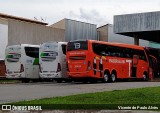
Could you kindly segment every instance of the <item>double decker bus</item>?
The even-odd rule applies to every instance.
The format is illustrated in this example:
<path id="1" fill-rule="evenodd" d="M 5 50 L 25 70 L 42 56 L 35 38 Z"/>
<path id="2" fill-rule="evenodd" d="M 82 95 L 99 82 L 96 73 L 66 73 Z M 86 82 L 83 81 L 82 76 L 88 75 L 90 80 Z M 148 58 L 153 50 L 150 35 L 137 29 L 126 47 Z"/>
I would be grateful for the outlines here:
<path id="1" fill-rule="evenodd" d="M 6 70 L 6 78 L 11 79 L 21 79 L 23 83 L 24 82 L 26 83 L 30 81 L 30 80 L 35 81 L 39 80 L 40 76 L 39 78 L 39 45 L 22 44 L 20 45 L 15 45 L 7 46 L 5 51 L 6 56 L 5 60 Z"/>
<path id="2" fill-rule="evenodd" d="M 131 78 L 137 79 L 141 79 L 145 80 L 149 79 L 152 75 L 152 74 L 149 70 L 149 63 L 148 58 L 144 49 L 144 47 L 134 45 L 117 43 L 104 42 L 100 41 L 90 40 L 88 40 L 84 41 L 74 41 L 68 42 L 67 49 L 67 76 L 73 79 L 89 79 L 87 80 L 94 79 L 100 79 L 104 81 L 105 82 L 114 82 L 118 79 L 133 79 Z"/>
<path id="3" fill-rule="evenodd" d="M 46 42 L 40 45 L 39 53 L 39 57 L 40 75 L 41 78 L 51 80 L 55 80 L 59 83 L 63 81 L 67 81 L 66 70 L 66 48 L 67 42 Z"/>

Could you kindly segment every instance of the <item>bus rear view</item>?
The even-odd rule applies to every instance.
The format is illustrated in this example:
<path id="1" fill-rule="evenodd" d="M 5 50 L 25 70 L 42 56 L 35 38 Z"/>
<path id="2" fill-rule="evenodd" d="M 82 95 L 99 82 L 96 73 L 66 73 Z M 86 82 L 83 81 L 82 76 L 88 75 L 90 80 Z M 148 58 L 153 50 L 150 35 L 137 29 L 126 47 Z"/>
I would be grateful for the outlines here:
<path id="1" fill-rule="evenodd" d="M 75 41 L 71 42 L 68 42 L 67 51 L 67 75 L 71 78 L 89 78 L 90 76 L 90 62 L 88 61 L 89 55 L 88 50 L 89 46 L 88 45 L 88 41 Z"/>
<path id="2" fill-rule="evenodd" d="M 6 56 L 5 60 L 6 68 L 6 78 L 13 79 L 17 79 L 21 78 L 22 75 L 24 75 L 23 68 L 21 65 L 21 46 L 19 45 L 16 45 L 12 46 L 7 46 L 6 51 Z"/>
<path id="3" fill-rule="evenodd" d="M 64 42 L 45 42 L 47 43 L 43 43 L 40 47 L 40 77 L 47 80 L 53 80 L 53 79 L 57 81 L 57 82 L 61 82 L 67 78 L 66 73 L 66 44 L 68 43 Z"/>
<path id="4" fill-rule="evenodd" d="M 38 66 L 39 62 L 39 45 L 22 44 L 20 45 L 15 45 L 7 46 L 6 51 L 5 66 L 6 64 L 6 77 L 10 79 L 20 79 L 23 80 L 21 81 L 26 83 L 30 81 L 30 80 L 35 81 L 39 80 L 39 70 Z"/>

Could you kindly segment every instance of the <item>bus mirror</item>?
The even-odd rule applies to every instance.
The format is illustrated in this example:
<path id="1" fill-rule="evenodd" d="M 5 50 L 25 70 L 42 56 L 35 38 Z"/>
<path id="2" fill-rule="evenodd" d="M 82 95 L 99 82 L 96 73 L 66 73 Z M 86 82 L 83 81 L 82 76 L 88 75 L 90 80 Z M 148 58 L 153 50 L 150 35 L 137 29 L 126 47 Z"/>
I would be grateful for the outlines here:
<path id="1" fill-rule="evenodd" d="M 136 67 L 138 63 L 139 56 L 137 55 L 133 55 L 133 66 L 135 66 Z"/>

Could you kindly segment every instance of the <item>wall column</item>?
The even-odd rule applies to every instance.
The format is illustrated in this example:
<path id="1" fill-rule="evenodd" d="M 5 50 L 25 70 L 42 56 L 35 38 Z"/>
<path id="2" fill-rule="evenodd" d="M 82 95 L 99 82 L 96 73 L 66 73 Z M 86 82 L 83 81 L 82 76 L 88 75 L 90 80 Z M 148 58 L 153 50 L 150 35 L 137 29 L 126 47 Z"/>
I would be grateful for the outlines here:
<path id="1" fill-rule="evenodd" d="M 134 37 L 134 43 L 135 45 L 139 45 L 139 39 L 136 34 Z"/>

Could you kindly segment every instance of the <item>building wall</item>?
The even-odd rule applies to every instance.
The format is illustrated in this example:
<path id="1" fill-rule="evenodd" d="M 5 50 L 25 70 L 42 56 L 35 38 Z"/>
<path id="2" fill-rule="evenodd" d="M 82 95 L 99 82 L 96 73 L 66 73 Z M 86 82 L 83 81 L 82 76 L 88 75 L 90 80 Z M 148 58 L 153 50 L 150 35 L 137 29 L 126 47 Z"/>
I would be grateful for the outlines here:
<path id="1" fill-rule="evenodd" d="M 111 26 L 107 26 L 109 27 L 108 30 L 109 33 L 107 34 L 109 34 L 108 39 L 110 42 L 117 42 L 130 44 L 134 44 L 134 38 L 132 37 L 122 35 L 116 34 L 114 33 L 114 29 L 112 25 L 109 25 Z M 149 46 L 149 41 L 144 40 L 140 39 L 139 40 L 139 45 L 142 46 Z"/>
<path id="2" fill-rule="evenodd" d="M 19 44 L 25 43 L 30 44 L 38 44 L 48 41 L 64 41 L 64 37 L 65 31 L 61 29 L 58 29 L 42 25 L 30 23 L 28 22 L 26 22 L 10 19 L 8 21 L 8 45 Z"/>
<path id="3" fill-rule="evenodd" d="M 159 12 L 155 12 L 143 13 L 136 14 L 120 15 L 114 16 L 114 32 L 117 33 L 133 32 L 140 31 L 147 31 L 160 30 L 160 10 Z"/>
<path id="4" fill-rule="evenodd" d="M 122 35 L 116 34 L 114 32 L 114 26 L 109 24 L 110 25 L 106 25 L 99 28 L 97 30 L 101 32 L 99 33 L 103 35 L 100 35 L 100 41 L 116 42 L 121 43 L 134 44 L 134 39 L 135 38 Z M 141 39 L 140 40 L 139 39 L 140 43 L 139 45 L 144 46 L 149 46 L 149 42 Z"/>
<path id="5" fill-rule="evenodd" d="M 99 33 L 99 40 L 102 41 L 107 41 L 108 43 L 108 26 L 106 25 L 104 26 L 103 26 L 99 28 L 97 28 L 97 30 Z"/>
<path id="6" fill-rule="evenodd" d="M 51 27 L 61 29 L 65 29 L 65 19 L 62 20 L 51 25 L 49 26 Z"/>
<path id="7" fill-rule="evenodd" d="M 66 19 L 66 28 L 65 26 L 66 30 L 65 28 L 66 32 L 65 31 L 66 35 L 65 33 L 66 37 L 65 35 L 65 41 L 77 40 L 84 39 L 90 39 L 97 40 L 97 34 L 96 25 L 82 22 L 72 20 Z"/>
<path id="8" fill-rule="evenodd" d="M 8 25 L 8 21 L 6 19 L 2 18 L 0 18 L 0 24 L 7 25 Z"/>
<path id="9" fill-rule="evenodd" d="M 2 18 L 0 18 L 0 59 L 4 59 L 5 57 L 5 49 L 8 43 L 8 21 Z"/>

